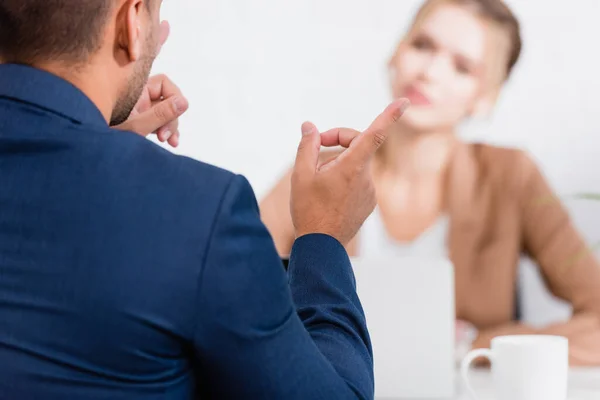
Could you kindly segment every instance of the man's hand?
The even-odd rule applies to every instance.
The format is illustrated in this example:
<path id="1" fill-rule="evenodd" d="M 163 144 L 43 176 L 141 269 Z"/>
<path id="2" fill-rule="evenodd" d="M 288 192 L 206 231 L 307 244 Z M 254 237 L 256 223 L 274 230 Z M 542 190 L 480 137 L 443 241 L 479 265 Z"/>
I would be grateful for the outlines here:
<path id="1" fill-rule="evenodd" d="M 122 124 L 114 127 L 116 129 L 131 131 L 139 134 L 145 136 L 156 132 L 158 139 L 162 142 L 168 141 L 171 146 L 177 147 L 179 143 L 178 119 L 188 108 L 188 102 L 179 89 L 169 78 L 163 75 L 154 76 L 149 79 L 139 100 L 132 112 L 128 120 Z"/>
<path id="2" fill-rule="evenodd" d="M 397 122 L 409 105 L 408 99 L 401 99 L 392 103 L 377 118 L 366 131 L 362 132 L 344 128 L 336 129 L 320 134 L 315 126 L 308 122 L 303 124 L 302 129 L 303 136 L 298 151 L 295 165 L 292 173 L 291 206 L 292 218 L 297 237 L 312 233 L 320 233 L 329 235 L 335 238 L 343 245 L 347 245 L 356 234 L 366 219 L 372 212 L 376 204 L 375 192 L 371 174 L 371 162 L 375 153 L 387 138 L 391 126 Z M 318 165 L 320 146 L 341 146 L 348 148 L 342 154 L 322 165 Z"/>
<path id="3" fill-rule="evenodd" d="M 152 133 L 156 133 L 159 141 L 163 142 L 167 141 L 172 147 L 177 147 L 179 143 L 178 119 L 189 107 L 187 99 L 183 95 L 180 89 L 167 77 L 163 75 L 150 77 L 128 120 L 113 128 L 130 131 L 146 136 Z M 167 22 L 163 21 L 160 26 L 158 54 L 168 38 L 170 29 Z"/>

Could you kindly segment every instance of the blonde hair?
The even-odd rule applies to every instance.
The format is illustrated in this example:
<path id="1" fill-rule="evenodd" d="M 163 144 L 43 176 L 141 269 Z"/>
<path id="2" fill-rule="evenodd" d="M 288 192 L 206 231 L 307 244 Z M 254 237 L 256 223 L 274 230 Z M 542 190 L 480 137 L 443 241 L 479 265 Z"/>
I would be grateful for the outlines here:
<path id="1" fill-rule="evenodd" d="M 466 8 L 471 11 L 477 16 L 490 23 L 493 29 L 494 37 L 500 41 L 506 50 L 498 72 L 501 81 L 508 79 L 521 54 L 522 44 L 519 21 L 507 5 L 501 0 L 426 0 L 417 13 L 410 27 L 406 38 L 410 38 L 416 30 L 434 10 L 443 5 L 454 5 Z"/>

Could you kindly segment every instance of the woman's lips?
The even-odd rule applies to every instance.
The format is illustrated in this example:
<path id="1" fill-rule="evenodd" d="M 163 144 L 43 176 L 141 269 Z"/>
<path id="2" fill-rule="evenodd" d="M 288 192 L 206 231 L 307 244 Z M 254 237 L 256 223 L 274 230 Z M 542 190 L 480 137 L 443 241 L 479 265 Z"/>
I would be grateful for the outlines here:
<path id="1" fill-rule="evenodd" d="M 404 97 L 408 98 L 413 106 L 428 106 L 432 104 L 428 97 L 415 87 L 410 86 L 406 89 L 404 93 Z"/>

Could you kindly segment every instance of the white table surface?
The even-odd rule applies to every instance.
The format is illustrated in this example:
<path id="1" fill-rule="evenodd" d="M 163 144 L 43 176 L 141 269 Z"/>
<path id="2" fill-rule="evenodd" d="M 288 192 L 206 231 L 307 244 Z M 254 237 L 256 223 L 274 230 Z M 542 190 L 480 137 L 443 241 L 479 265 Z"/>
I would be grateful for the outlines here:
<path id="1" fill-rule="evenodd" d="M 569 393 L 568 400 L 600 400 L 600 368 L 572 368 L 569 373 Z M 470 373 L 471 381 L 474 388 L 480 396 L 478 400 L 495 400 L 492 390 L 492 379 L 489 370 L 472 370 Z M 465 389 L 459 378 L 457 386 L 460 395 L 455 400 L 471 400 L 464 390 Z"/>
<path id="2" fill-rule="evenodd" d="M 569 391 L 568 400 L 600 400 L 600 368 L 572 368 L 569 373 Z M 493 394 L 492 383 L 492 379 L 489 370 L 479 370 L 475 369 L 470 371 L 471 383 L 479 396 L 477 400 L 496 400 Z M 457 372 L 457 395 L 454 400 L 472 400 L 469 395 L 465 392 L 463 384 Z M 429 399 L 396 399 L 399 400 L 431 400 Z M 430 399 L 433 400 L 444 400 L 442 399 Z M 533 400 L 544 400 L 542 399 L 530 399 Z"/>

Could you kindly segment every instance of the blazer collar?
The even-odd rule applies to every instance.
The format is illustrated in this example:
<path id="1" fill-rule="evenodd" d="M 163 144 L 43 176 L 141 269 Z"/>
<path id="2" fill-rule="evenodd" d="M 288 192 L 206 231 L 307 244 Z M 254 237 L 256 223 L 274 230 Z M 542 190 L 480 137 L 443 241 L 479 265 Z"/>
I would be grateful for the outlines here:
<path id="1" fill-rule="evenodd" d="M 7 98 L 30 104 L 61 116 L 79 124 L 107 126 L 107 123 L 100 111 L 92 101 L 79 89 L 72 84 L 57 76 L 45 71 L 24 65 L 10 64 L 1 64 L 0 69 L 0 98 Z"/>

